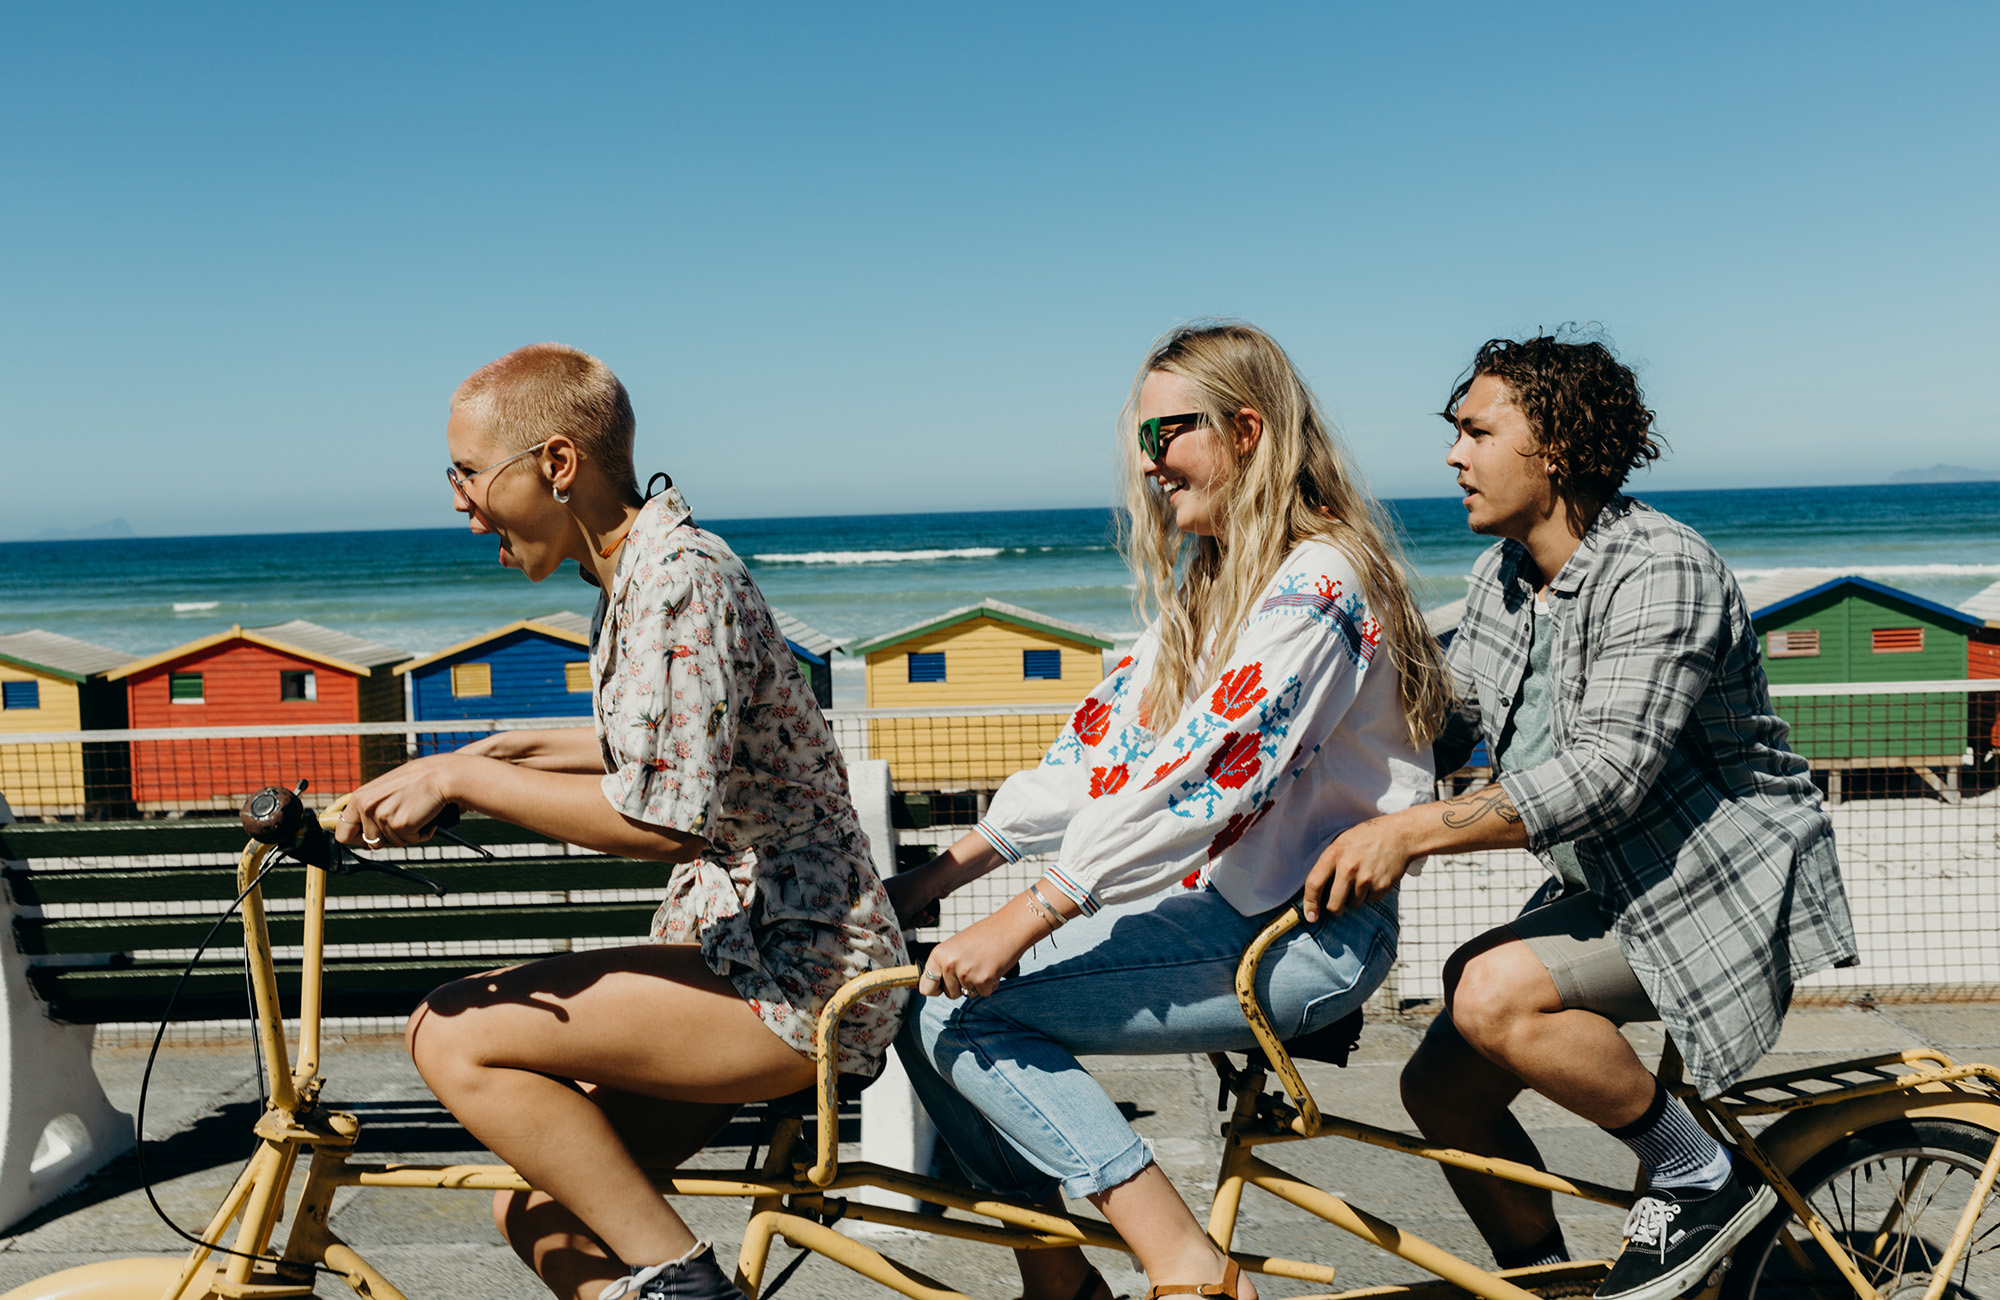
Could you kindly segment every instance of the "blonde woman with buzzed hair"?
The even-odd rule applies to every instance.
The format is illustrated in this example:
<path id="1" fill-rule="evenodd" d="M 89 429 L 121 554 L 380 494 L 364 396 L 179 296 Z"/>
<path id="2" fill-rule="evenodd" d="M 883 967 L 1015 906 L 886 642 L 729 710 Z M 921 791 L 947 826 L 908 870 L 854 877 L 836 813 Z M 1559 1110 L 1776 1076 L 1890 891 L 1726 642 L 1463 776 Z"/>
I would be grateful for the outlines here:
<path id="1" fill-rule="evenodd" d="M 1441 655 L 1418 613 L 1383 515 L 1346 464 L 1314 397 L 1279 344 L 1252 326 L 1226 322 L 1176 329 L 1149 351 L 1119 424 L 1130 529 L 1125 539 L 1147 631 L 1083 703 L 1039 767 L 1007 780 L 978 827 L 925 867 L 892 879 L 891 894 L 905 918 L 1003 864 L 1055 849 L 1056 865 L 993 914 L 935 948 L 917 989 L 927 997 L 897 1047 L 955 1156 L 978 1185 L 1037 1201 L 1062 1193 L 1091 1200 L 1130 1244 L 1153 1285 L 1148 1297 L 1193 1293 L 1249 1300 L 1256 1290 L 1206 1235 L 1110 1098 L 1076 1061 L 1079 1054 L 1172 1054 L 1250 1049 L 1255 1044 L 1233 992 L 1236 966 L 1251 940 L 1301 889 L 1322 847 L 1342 828 L 1432 799 L 1431 743 L 1448 695 Z M 1263 962 L 1262 1002 L 1284 1038 L 1314 1033 L 1356 1010 L 1385 976 L 1396 950 L 1397 898 L 1393 890 L 1291 931 Z M 1077 1249 L 1018 1253 L 1026 1300 L 1104 1300 L 1110 1290 Z"/>
<path id="2" fill-rule="evenodd" d="M 531 344 L 479 369 L 454 393 L 446 435 L 453 500 L 474 533 L 498 539 L 498 562 L 540 582 L 572 560 L 601 593 L 591 630 L 592 727 L 508 732 L 401 766 L 353 794 L 338 832 L 342 842 L 373 847 L 420 843 L 449 804 L 600 852 L 672 864 L 650 932 L 621 947 L 561 954 L 435 990 L 408 1020 L 407 1043 L 422 1077 L 455 1118 L 539 1190 L 497 1193 L 493 1212 L 502 1235 L 554 1294 L 569 1300 L 742 1300 L 712 1253 L 654 1188 L 647 1170 L 673 1168 L 708 1142 L 742 1103 L 785 1096 L 813 1084 L 816 1058 L 833 1051 L 843 1074 L 876 1075 L 897 1030 L 906 992 L 866 999 L 830 1043 L 816 1041 L 816 1021 L 827 1000 L 851 977 L 905 963 L 901 935 L 852 803 L 841 753 L 761 593 L 726 542 L 698 526 L 677 488 L 641 495 L 632 466 L 634 416 L 626 389 L 599 359 L 560 344 Z"/>

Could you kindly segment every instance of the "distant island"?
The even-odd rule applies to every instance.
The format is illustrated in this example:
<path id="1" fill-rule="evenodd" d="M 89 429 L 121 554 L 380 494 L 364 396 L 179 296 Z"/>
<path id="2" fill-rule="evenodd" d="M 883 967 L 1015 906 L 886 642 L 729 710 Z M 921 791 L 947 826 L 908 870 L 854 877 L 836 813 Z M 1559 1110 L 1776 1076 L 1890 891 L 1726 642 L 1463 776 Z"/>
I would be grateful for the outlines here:
<path id="1" fill-rule="evenodd" d="M 34 535 L 31 540 L 95 540 L 133 537 L 134 533 L 128 521 L 122 517 L 75 529 L 48 529 Z"/>
<path id="2" fill-rule="evenodd" d="M 1889 477 L 1886 482 L 1890 484 L 1914 484 L 1968 482 L 2000 480 L 2000 471 L 1986 470 L 1940 463 L 1928 468 L 1901 471 Z"/>

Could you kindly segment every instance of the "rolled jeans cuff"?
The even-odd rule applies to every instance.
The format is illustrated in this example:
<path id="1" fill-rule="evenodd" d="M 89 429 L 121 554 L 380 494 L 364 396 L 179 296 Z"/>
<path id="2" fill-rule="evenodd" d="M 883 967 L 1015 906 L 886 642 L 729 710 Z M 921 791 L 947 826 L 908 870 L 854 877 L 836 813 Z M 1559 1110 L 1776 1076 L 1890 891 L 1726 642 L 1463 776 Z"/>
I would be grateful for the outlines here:
<path id="1" fill-rule="evenodd" d="M 1130 1180 L 1155 1161 L 1150 1144 L 1134 1133 L 1131 1145 L 1095 1171 L 1062 1179 L 1063 1192 L 1071 1198 L 1083 1199 L 1106 1192 Z"/>

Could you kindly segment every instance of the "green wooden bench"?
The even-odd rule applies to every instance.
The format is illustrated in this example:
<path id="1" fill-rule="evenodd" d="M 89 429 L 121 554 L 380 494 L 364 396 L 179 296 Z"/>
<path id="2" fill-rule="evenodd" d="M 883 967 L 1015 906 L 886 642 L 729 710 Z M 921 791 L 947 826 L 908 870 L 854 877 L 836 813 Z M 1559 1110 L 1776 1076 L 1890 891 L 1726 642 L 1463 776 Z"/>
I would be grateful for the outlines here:
<path id="1" fill-rule="evenodd" d="M 467 818 L 456 832 L 498 853 L 491 861 L 446 844 L 439 851 L 455 860 L 404 863 L 438 881 L 449 893 L 440 903 L 405 880 L 374 873 L 336 875 L 329 878 L 325 1014 L 335 1017 L 408 1014 L 426 992 L 451 979 L 567 949 L 578 940 L 634 940 L 645 933 L 671 869 L 668 864 L 575 853 L 520 853 L 522 846 L 551 844 L 546 838 L 485 818 Z M 190 954 L 237 892 L 234 859 L 246 837 L 234 818 L 188 821 L 20 824 L 0 828 L 0 856 L 14 909 L 13 944 L 29 960 L 28 981 L 52 1019 L 73 1024 L 157 1020 Z M 173 1007 L 175 1020 L 247 1019 L 241 964 L 242 931 L 234 921 L 220 932 Z M 302 942 L 299 917 L 284 906 L 303 897 L 305 868 L 283 861 L 263 882 L 273 943 L 281 949 Z M 614 890 L 646 890 L 654 901 L 607 901 L 591 896 Z M 287 996 L 296 996 L 298 960 L 278 960 Z M 478 953 L 421 951 L 452 942 L 482 944 Z M 408 953 L 354 955 L 362 945 L 414 949 Z M 190 865 L 148 865 L 162 856 L 198 858 Z M 483 901 L 493 894 L 530 896 L 507 904 Z"/>
<path id="2" fill-rule="evenodd" d="M 167 821 L 0 824 L 0 867 L 9 918 L 0 1048 L 0 1227 L 12 1223 L 131 1145 L 131 1121 L 106 1100 L 89 1060 L 95 1025 L 158 1021 L 193 951 L 237 893 L 235 860 L 247 837 L 234 817 Z M 434 860 L 402 863 L 437 880 L 449 893 L 440 901 L 410 882 L 373 872 L 330 876 L 324 1015 L 402 1018 L 433 988 L 456 978 L 582 946 L 644 937 L 671 866 L 564 850 L 545 838 L 490 819 L 467 818 L 457 832 L 496 853 L 492 861 L 446 844 Z M 249 1021 L 239 920 L 223 925 L 171 1007 L 173 1022 Z M 285 860 L 262 883 L 287 1014 L 296 1014 L 300 959 L 284 950 L 301 942 L 301 920 L 287 905 L 304 896 L 305 867 Z"/>

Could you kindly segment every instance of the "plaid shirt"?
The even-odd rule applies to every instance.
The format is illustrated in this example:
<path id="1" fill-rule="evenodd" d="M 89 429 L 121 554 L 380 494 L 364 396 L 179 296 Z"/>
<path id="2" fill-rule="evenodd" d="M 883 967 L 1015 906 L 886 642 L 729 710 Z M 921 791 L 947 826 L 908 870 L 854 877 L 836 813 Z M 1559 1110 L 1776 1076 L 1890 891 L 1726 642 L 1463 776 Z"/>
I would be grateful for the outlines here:
<path id="1" fill-rule="evenodd" d="M 1552 844 L 1571 842 L 1616 940 L 1685 1056 L 1688 1079 L 1710 1097 L 1737 1081 L 1775 1041 L 1796 980 L 1828 966 L 1857 964 L 1858 956 L 1829 822 L 1803 760 L 1787 748 L 1788 724 L 1773 713 L 1756 639 L 1739 586 L 1718 555 L 1692 528 L 1620 495 L 1607 505 L 1550 587 L 1553 758 L 1499 779 L 1521 814 L 1530 849 L 1545 857 Z M 1481 735 L 1494 753 L 1518 697 L 1535 621 L 1531 557 L 1517 542 L 1503 541 L 1485 552 L 1472 575 L 1465 615 L 1448 652 L 1459 700 L 1438 747 L 1439 772 L 1452 770 Z"/>

